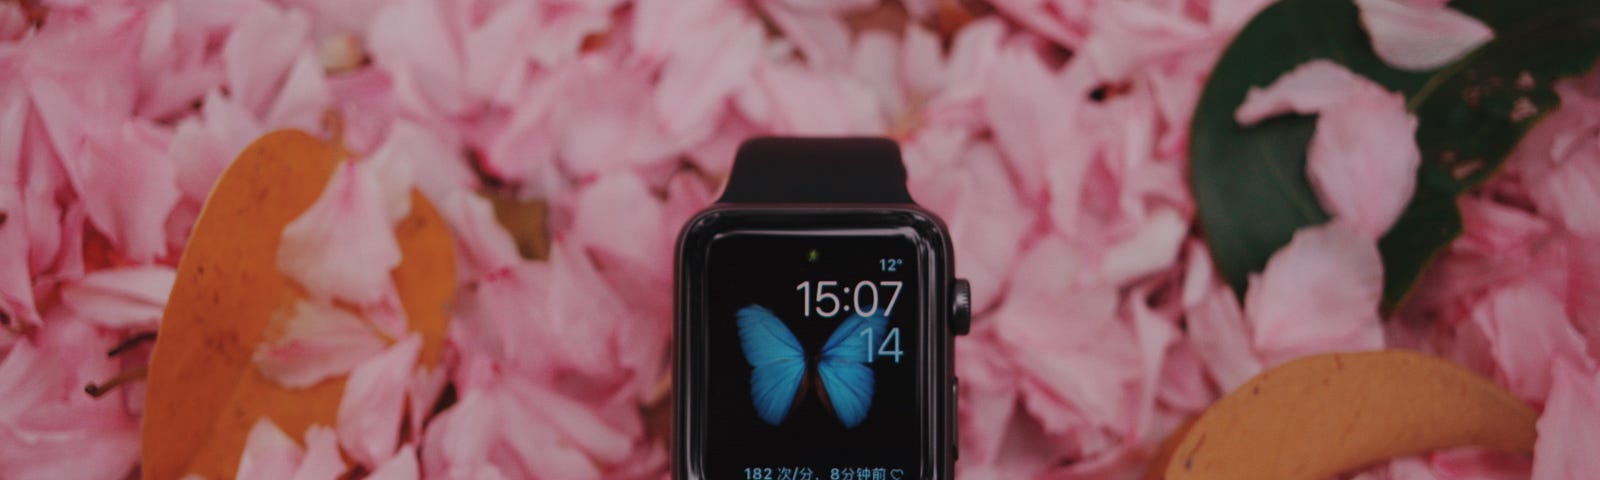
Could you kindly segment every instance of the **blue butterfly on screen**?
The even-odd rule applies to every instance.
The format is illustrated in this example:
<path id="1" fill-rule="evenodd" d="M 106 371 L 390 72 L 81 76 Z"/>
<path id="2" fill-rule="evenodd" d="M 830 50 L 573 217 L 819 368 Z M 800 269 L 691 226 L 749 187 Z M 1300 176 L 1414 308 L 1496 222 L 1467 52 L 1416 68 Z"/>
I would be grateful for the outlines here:
<path id="1" fill-rule="evenodd" d="M 805 393 L 801 388 L 820 384 L 819 397 L 846 428 L 853 428 L 865 419 L 873 397 L 875 380 L 873 370 L 866 365 L 870 340 L 862 332 L 869 330 L 880 336 L 889 320 L 881 315 L 852 315 L 841 323 L 825 343 L 817 356 L 810 359 L 793 333 L 769 310 L 758 305 L 749 305 L 736 312 L 739 334 L 745 357 L 752 367 L 751 388 L 754 405 L 759 417 L 774 426 L 782 423 L 798 399 Z M 807 366 L 815 362 L 814 374 Z"/>

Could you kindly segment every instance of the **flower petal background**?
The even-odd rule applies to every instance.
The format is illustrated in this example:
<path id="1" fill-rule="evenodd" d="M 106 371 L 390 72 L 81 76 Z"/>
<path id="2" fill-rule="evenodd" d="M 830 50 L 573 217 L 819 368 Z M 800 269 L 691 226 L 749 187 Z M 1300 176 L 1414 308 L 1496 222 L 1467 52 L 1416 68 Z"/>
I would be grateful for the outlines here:
<path id="1" fill-rule="evenodd" d="M 680 223 L 717 196 L 738 140 L 760 134 L 888 135 L 901 141 L 913 194 L 952 228 L 959 274 L 974 281 L 976 315 L 972 335 L 956 340 L 963 478 L 1124 478 L 1138 473 L 1160 440 L 1216 398 L 1268 366 L 1308 352 L 1409 347 L 1454 358 L 1545 409 L 1533 462 L 1470 451 L 1438 452 L 1379 465 L 1359 478 L 1444 478 L 1496 474 L 1563 479 L 1595 470 L 1583 447 L 1600 444 L 1594 395 L 1600 346 L 1600 197 L 1600 75 L 1559 83 L 1564 107 L 1539 123 L 1494 181 L 1460 200 L 1467 231 L 1442 257 L 1402 312 L 1378 312 L 1382 273 L 1374 244 L 1408 200 L 1418 157 L 1403 99 L 1327 62 L 1311 62 L 1249 96 L 1235 114 L 1242 125 L 1289 113 L 1320 115 L 1306 173 L 1335 222 L 1300 230 L 1239 299 L 1217 276 L 1204 248 L 1185 180 L 1189 119 L 1213 61 L 1263 0 L 1123 2 L 1111 0 L 880 1 L 668 0 L 555 2 L 155 0 L 148 2 L 46 2 L 42 21 L 21 2 L 0 2 L 0 438 L 0 470 L 8 478 L 115 478 L 135 468 L 142 389 L 137 383 L 91 398 L 82 388 L 143 364 L 145 351 L 106 357 L 119 342 L 153 330 L 188 232 L 213 184 L 245 145 L 270 129 L 294 127 L 336 138 L 352 154 L 312 209 L 285 232 L 280 267 L 313 295 L 324 322 L 298 326 L 287 316 L 285 343 L 265 346 L 257 362 L 286 383 L 304 384 L 353 370 L 337 423 L 292 439 L 267 422 L 252 433 L 241 475 L 326 477 L 344 472 L 346 458 L 385 478 L 660 478 L 668 465 L 672 243 Z M 439 208 L 455 236 L 461 273 L 445 359 L 435 370 L 415 368 L 415 341 L 399 338 L 388 270 L 401 261 L 392 232 L 414 186 Z M 1455 59 L 1491 35 L 1439 1 L 1360 0 L 1363 24 L 1385 61 L 1404 68 L 1425 68 Z M 510 228 L 522 206 L 548 208 L 538 229 Z"/>

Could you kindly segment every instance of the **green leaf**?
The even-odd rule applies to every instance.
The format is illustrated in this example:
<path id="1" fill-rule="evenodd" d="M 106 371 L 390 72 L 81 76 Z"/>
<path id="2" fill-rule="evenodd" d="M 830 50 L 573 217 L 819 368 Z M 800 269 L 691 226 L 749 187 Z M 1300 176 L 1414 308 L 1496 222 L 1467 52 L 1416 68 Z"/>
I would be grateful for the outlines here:
<path id="1" fill-rule="evenodd" d="M 1286 244 L 1297 229 L 1327 221 L 1305 175 L 1305 157 L 1316 119 L 1288 114 L 1244 129 L 1232 117 L 1250 87 L 1265 86 L 1302 63 L 1321 58 L 1332 60 L 1394 91 L 1404 92 L 1419 120 L 1417 138 L 1423 157 L 1415 195 L 1393 229 L 1378 242 L 1385 266 L 1384 307 L 1397 306 L 1435 254 L 1461 233 L 1461 218 L 1454 199 L 1462 192 L 1488 178 L 1534 121 L 1560 103 L 1551 89 L 1553 79 L 1582 72 L 1600 55 L 1600 5 L 1590 0 L 1546 0 L 1542 1 L 1456 0 L 1451 6 L 1482 20 L 1496 30 L 1496 39 L 1457 62 L 1437 71 L 1414 73 L 1391 68 L 1377 58 L 1359 22 L 1357 8 L 1348 0 L 1284 0 L 1261 11 L 1239 34 L 1219 60 L 1200 98 L 1190 131 L 1191 185 L 1211 252 L 1220 274 L 1242 296 L 1250 272 L 1261 271 L 1270 255 Z"/>

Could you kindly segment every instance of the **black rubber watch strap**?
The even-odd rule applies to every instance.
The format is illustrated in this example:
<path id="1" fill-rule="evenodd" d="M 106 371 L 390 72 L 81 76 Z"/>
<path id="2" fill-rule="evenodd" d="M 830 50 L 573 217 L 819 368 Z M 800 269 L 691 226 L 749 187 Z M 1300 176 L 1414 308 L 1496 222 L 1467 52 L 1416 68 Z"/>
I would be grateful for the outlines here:
<path id="1" fill-rule="evenodd" d="M 889 139 L 872 137 L 810 138 L 761 137 L 745 141 L 738 150 L 731 173 L 720 203 L 797 204 L 839 204 L 848 203 L 909 204 L 913 202 L 906 188 L 906 173 L 897 144 Z"/>

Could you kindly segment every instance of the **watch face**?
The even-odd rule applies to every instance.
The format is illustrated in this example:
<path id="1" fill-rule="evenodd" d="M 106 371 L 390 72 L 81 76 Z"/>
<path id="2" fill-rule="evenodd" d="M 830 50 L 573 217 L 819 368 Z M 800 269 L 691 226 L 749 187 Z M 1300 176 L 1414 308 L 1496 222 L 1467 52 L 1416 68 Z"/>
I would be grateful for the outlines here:
<path id="1" fill-rule="evenodd" d="M 823 232 L 787 231 L 747 231 L 723 233 L 712 239 L 706 254 L 705 369 L 703 474 L 709 479 L 919 479 L 923 418 L 918 392 L 921 369 L 921 276 L 916 235 L 905 229 L 866 229 Z"/>

